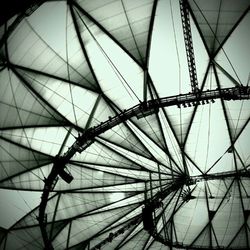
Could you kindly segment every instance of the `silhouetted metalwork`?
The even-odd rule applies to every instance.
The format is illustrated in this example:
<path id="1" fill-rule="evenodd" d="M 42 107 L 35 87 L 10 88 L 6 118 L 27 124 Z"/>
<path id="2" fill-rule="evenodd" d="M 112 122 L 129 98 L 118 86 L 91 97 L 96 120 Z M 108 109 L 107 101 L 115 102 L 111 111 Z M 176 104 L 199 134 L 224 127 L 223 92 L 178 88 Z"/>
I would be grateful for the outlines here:
<path id="1" fill-rule="evenodd" d="M 181 176 L 177 178 L 170 184 L 157 193 L 149 199 L 145 201 L 145 206 L 142 212 L 142 217 L 145 230 L 153 237 L 158 241 L 165 245 L 170 246 L 174 246 L 180 248 L 186 248 L 189 246 L 178 242 L 174 242 L 167 237 L 162 236 L 157 230 L 157 219 L 154 215 L 157 209 L 163 207 L 163 202 L 161 201 L 175 191 L 182 190 L 181 194 L 182 200 L 179 206 L 180 207 L 185 203 L 197 198 L 197 197 L 191 194 L 195 188 L 191 189 L 190 186 L 196 184 L 197 182 L 204 181 L 219 179 L 233 178 L 250 177 L 250 172 L 246 170 L 242 170 L 238 171 L 230 171 L 222 173 L 210 174 L 205 174 L 197 176 L 191 177 L 185 176 Z M 206 249 L 206 247 L 198 246 L 192 246 L 192 249 Z M 214 216 L 215 212 L 212 210 L 208 212 L 212 212 Z M 209 198 L 213 199 L 216 197 L 211 197 Z M 199 198 L 203 197 L 198 197 Z"/>
<path id="2" fill-rule="evenodd" d="M 185 44 L 186 53 L 188 65 L 189 72 L 191 85 L 192 91 L 194 93 L 199 91 L 198 86 L 197 75 L 195 62 L 194 51 L 193 46 L 191 29 L 189 15 L 189 10 L 187 6 L 187 1 L 185 0 L 180 0 L 180 10 L 182 23 L 184 40 Z"/>
<path id="3" fill-rule="evenodd" d="M 137 217 L 133 219 L 127 223 L 126 224 L 126 225 L 120 228 L 116 231 L 110 233 L 109 236 L 93 247 L 89 249 L 91 250 L 96 250 L 100 249 L 105 245 L 110 242 L 117 237 L 122 234 L 127 230 L 128 230 L 132 227 L 140 223 L 142 220 L 141 216 L 137 216 Z"/>
<path id="4" fill-rule="evenodd" d="M 184 189 L 183 190 L 181 195 L 183 203 L 188 201 L 192 199 L 196 199 L 197 197 L 191 194 L 194 189 L 190 189 L 190 185 L 195 185 L 197 182 L 210 180 L 231 178 L 250 177 L 250 171 L 241 170 L 237 172 L 235 171 L 230 171 L 222 173 L 210 174 L 205 174 L 193 177 L 181 176 L 169 185 L 158 192 L 151 198 L 146 200 L 142 209 L 141 215 L 130 221 L 124 226 L 117 230 L 112 233 L 110 233 L 108 237 L 103 240 L 97 245 L 91 248 L 91 250 L 97 249 L 101 249 L 105 245 L 110 242 L 115 238 L 122 234 L 133 226 L 138 225 L 142 220 L 144 229 L 153 237 L 158 241 L 168 246 L 173 246 L 183 248 L 187 247 L 187 246 L 178 242 L 173 242 L 159 234 L 156 228 L 156 220 L 154 217 L 154 211 L 164 206 L 162 200 L 175 191 L 176 191 L 185 186 L 188 188 Z M 196 246 L 192 249 L 202 249 L 203 247 Z M 209 197 L 210 199 L 214 199 L 216 197 Z M 199 199 L 205 197 L 198 197 Z"/>
<path id="5" fill-rule="evenodd" d="M 39 215 L 38 219 L 46 249 L 53 249 L 52 244 L 48 237 L 46 229 L 46 216 L 45 211 L 50 191 L 54 189 L 58 176 L 63 176 L 65 181 L 69 183 L 74 178 L 69 174 L 67 173 L 65 178 L 65 169 L 66 165 L 75 154 L 83 151 L 94 142 L 94 138 L 99 135 L 121 123 L 126 121 L 133 117 L 140 119 L 158 111 L 161 108 L 170 106 L 187 107 L 198 105 L 203 105 L 209 103 L 210 101 L 213 103 L 215 99 L 219 98 L 227 101 L 232 100 L 250 99 L 250 87 L 239 86 L 241 87 L 236 87 L 219 89 L 203 91 L 199 91 L 199 93 L 189 93 L 156 99 L 143 102 L 127 110 L 125 110 L 114 117 L 109 117 L 109 119 L 101 123 L 97 126 L 87 129 L 83 134 L 79 136 L 70 148 L 61 156 L 56 156 L 52 170 L 47 179 L 44 180 L 44 187 L 39 210 Z M 161 200 L 175 190 L 177 190 L 184 185 L 190 185 L 199 180 L 229 177 L 227 174 L 220 174 L 216 175 L 203 176 L 194 178 L 190 178 L 187 176 L 181 176 L 177 179 L 166 189 L 159 193 L 154 197 L 152 202 L 148 201 L 152 209 L 159 205 L 159 199 Z M 234 175 L 237 173 L 230 173 L 230 175 Z M 151 210 L 147 210 L 148 214 Z"/>

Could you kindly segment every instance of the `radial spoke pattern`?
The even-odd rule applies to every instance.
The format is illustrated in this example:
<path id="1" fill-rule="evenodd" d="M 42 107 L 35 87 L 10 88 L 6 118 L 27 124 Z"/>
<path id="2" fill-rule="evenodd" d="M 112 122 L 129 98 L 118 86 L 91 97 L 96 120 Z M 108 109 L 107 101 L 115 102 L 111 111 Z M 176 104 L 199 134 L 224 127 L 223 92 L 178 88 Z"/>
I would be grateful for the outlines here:
<path id="1" fill-rule="evenodd" d="M 182 5 L 187 11 L 192 32 L 192 50 L 197 72 L 197 92 L 192 93 L 186 54 L 179 1 L 167 0 L 109 0 L 101 1 L 72 0 L 68 1 L 45 1 L 42 5 L 27 9 L 25 16 L 15 16 L 0 27 L 0 197 L 0 249 L 49 249 L 44 234 L 53 249 L 220 249 L 250 249 L 250 196 L 249 169 L 250 164 L 249 143 L 250 130 L 249 51 L 249 0 L 227 1 L 183 0 Z M 100 128 L 102 133 L 91 134 L 91 138 L 82 138 L 88 132 Z M 162 105 L 162 99 L 175 98 L 173 103 Z M 61 158 L 61 170 L 51 179 L 58 164 Z M 86 141 L 86 145 L 78 145 L 79 137 Z M 73 154 L 66 161 L 65 157 L 71 149 Z M 145 107 L 151 100 L 154 105 L 149 108 Z M 210 92 L 216 94 L 207 98 Z M 72 182 L 64 180 L 73 177 Z"/>

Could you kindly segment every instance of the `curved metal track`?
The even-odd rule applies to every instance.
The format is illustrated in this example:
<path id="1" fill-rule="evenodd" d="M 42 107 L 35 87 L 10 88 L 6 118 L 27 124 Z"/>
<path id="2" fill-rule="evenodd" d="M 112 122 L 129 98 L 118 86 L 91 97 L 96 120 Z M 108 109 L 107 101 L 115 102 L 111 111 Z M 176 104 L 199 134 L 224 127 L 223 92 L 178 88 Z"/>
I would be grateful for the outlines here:
<path id="1" fill-rule="evenodd" d="M 219 98 L 227 101 L 230 100 L 237 100 L 250 99 L 250 87 L 240 86 L 236 87 L 202 91 L 178 95 L 151 100 L 141 103 L 127 110 L 123 111 L 114 117 L 110 117 L 107 121 L 101 123 L 97 126 L 88 129 L 78 137 L 71 147 L 61 156 L 56 156 L 55 159 L 54 164 L 50 173 L 44 181 L 45 182 L 40 204 L 39 209 L 39 214 L 38 219 L 45 247 L 47 250 L 54 249 L 48 236 L 46 228 L 47 222 L 45 212 L 50 191 L 54 190 L 58 176 L 63 176 L 67 175 L 64 169 L 72 157 L 78 152 L 80 153 L 93 143 L 95 137 L 119 124 L 128 120 L 133 117 L 142 118 L 157 112 L 160 108 L 177 105 L 180 109 L 181 106 L 188 107 L 209 103 L 210 101 L 214 102 L 214 100 Z M 170 189 L 177 189 L 186 183 L 186 179 L 185 181 L 178 181 L 171 186 Z M 169 195 L 170 190 L 166 190 L 164 194 L 167 192 Z M 70 177 L 69 182 L 72 180 Z M 162 239 L 156 239 L 160 241 Z"/>

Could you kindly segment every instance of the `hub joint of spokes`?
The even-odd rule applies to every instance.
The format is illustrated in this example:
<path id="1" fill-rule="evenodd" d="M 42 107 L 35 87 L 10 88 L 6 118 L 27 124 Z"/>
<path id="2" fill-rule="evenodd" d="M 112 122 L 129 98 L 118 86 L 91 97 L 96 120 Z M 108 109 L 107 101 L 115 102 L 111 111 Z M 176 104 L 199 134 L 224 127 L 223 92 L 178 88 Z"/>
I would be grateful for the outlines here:
<path id="1" fill-rule="evenodd" d="M 160 108 L 178 105 L 183 105 L 190 106 L 190 104 L 207 103 L 211 100 L 213 103 L 215 98 L 216 99 L 220 98 L 226 100 L 235 100 L 250 99 L 250 86 L 245 87 L 237 87 L 220 89 L 203 91 L 192 93 L 183 94 L 150 100 L 144 103 L 140 103 L 132 108 L 125 110 L 101 123 L 84 131 L 68 149 L 62 156 L 55 157 L 55 160 L 51 171 L 45 181 L 44 187 L 39 210 L 39 223 L 45 245 L 48 249 L 52 249 L 52 244 L 47 234 L 46 228 L 47 222 L 44 220 L 46 207 L 50 192 L 54 189 L 56 182 L 59 176 L 69 184 L 73 179 L 72 175 L 67 171 L 66 166 L 70 160 L 76 153 L 80 153 L 90 146 L 95 141 L 95 137 L 122 123 L 128 121 L 131 117 L 136 117 L 139 119 L 150 115 L 159 112 Z M 151 214 L 155 210 L 153 209 L 159 208 L 159 205 L 163 199 L 173 192 L 175 192 L 184 186 L 189 186 L 194 184 L 198 181 L 207 179 L 204 175 L 197 177 L 191 177 L 184 175 L 177 178 L 165 188 L 156 194 L 149 200 L 150 208 L 149 210 Z M 212 176 L 208 179 L 217 178 L 216 176 Z"/>

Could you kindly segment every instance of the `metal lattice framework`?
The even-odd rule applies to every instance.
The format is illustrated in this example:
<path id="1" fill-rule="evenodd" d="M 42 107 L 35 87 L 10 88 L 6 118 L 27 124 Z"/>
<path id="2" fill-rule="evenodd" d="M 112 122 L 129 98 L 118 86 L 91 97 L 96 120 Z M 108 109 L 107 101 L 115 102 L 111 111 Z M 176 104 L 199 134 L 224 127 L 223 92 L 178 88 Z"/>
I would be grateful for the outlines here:
<path id="1" fill-rule="evenodd" d="M 250 233 L 249 216 L 250 212 L 249 159 L 249 128 L 250 114 L 249 103 L 250 95 L 247 44 L 249 37 L 249 0 L 241 0 L 235 4 L 227 1 L 159 0 L 112 0 L 103 1 L 70 0 L 66 1 L 36 1 L 25 11 L 6 21 L 0 30 L 0 110 L 1 114 L 0 125 L 0 195 L 6 191 L 23 215 L 8 212 L 8 202 L 3 202 L 5 214 L 0 222 L 0 249 L 161 249 L 163 245 L 168 249 L 248 249 Z M 17 205 L 20 198 L 24 205 Z"/>
<path id="2" fill-rule="evenodd" d="M 157 100 L 152 100 L 140 104 L 119 114 L 115 117 L 111 117 L 106 122 L 102 123 L 96 127 L 88 129 L 81 135 L 77 139 L 74 143 L 63 156 L 59 156 L 55 160 L 52 170 L 45 182 L 43 193 L 39 210 L 39 216 L 38 218 L 45 245 L 47 249 L 53 249 L 52 245 L 48 238 L 46 230 L 47 218 L 45 212 L 47 201 L 49 196 L 49 192 L 53 191 L 58 175 L 62 175 L 64 173 L 66 165 L 77 152 L 81 153 L 83 151 L 94 142 L 95 137 L 117 125 L 128 120 L 135 115 L 139 119 L 155 113 L 159 108 L 174 105 L 187 107 L 187 106 L 191 107 L 191 104 L 198 105 L 209 103 L 209 100 L 213 100 L 219 98 L 229 101 L 230 100 L 237 100 L 250 99 L 250 87 L 236 87 L 234 88 L 230 88 L 218 90 L 209 90 L 202 93 L 197 97 L 196 93 L 192 94 L 181 95 L 164 98 Z M 167 196 L 172 192 L 179 189 L 188 182 L 190 182 L 189 177 L 183 179 L 183 181 L 173 180 L 173 184 L 166 190 L 161 192 L 154 198 L 152 203 L 154 204 L 158 196 Z M 203 178 L 207 180 L 216 178 L 214 176 L 208 177 L 205 175 Z M 132 226 L 136 222 L 142 222 L 137 219 L 132 221 Z M 223 175 L 218 178 L 224 178 L 229 175 Z M 166 245 L 172 245 L 169 240 Z M 150 210 L 153 211 L 154 207 L 150 206 Z M 244 173 L 249 178 L 249 173 Z M 73 178 L 69 178 L 69 182 L 71 182 Z M 152 232 L 152 233 L 158 240 L 158 237 Z M 232 178 L 232 173 L 228 176 Z M 233 173 L 237 175 L 237 172 Z"/>

